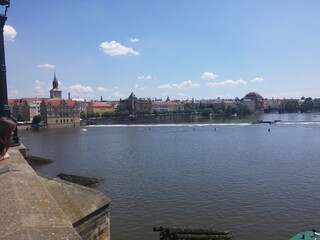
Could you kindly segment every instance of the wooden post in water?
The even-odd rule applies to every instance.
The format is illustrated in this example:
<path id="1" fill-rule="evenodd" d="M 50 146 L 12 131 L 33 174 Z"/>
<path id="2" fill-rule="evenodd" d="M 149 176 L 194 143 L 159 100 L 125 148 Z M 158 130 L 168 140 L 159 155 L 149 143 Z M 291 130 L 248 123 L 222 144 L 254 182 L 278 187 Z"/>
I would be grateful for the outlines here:
<path id="1" fill-rule="evenodd" d="M 226 231 L 207 229 L 182 228 L 171 228 L 165 227 L 159 226 L 161 227 L 155 227 L 154 226 L 153 231 L 158 232 L 160 232 L 159 237 L 160 240 L 196 240 L 200 239 L 205 240 L 231 240 L 232 238 L 230 231 Z"/>

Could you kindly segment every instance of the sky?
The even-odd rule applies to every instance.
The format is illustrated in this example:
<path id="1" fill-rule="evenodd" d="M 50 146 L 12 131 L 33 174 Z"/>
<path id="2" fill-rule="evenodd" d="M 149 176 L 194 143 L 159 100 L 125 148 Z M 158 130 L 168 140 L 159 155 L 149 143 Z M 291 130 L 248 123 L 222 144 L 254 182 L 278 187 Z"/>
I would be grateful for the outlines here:
<path id="1" fill-rule="evenodd" d="M 4 30 L 8 93 L 9 98 L 36 97 L 48 97 L 54 75 L 56 74 L 63 97 L 67 98 L 69 91 L 72 98 L 84 98 L 88 100 L 119 100 L 127 97 L 133 92 L 140 98 L 184 99 L 228 99 L 241 98 L 250 92 L 257 92 L 266 98 L 298 98 L 305 97 L 320 98 L 320 0 L 150 0 L 96 0 L 92 1 L 76 0 L 63 1 L 59 0 L 12 0 L 7 14 L 8 18 Z"/>

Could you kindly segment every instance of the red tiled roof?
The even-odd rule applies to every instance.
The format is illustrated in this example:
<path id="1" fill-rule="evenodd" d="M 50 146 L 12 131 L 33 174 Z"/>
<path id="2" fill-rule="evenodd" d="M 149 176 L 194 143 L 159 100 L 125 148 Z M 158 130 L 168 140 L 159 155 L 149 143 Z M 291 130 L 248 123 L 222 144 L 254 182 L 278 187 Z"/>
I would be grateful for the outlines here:
<path id="1" fill-rule="evenodd" d="M 91 105 L 93 107 L 105 107 L 109 108 L 113 107 L 113 104 L 108 102 L 92 102 L 88 103 L 89 107 Z"/>
<path id="2" fill-rule="evenodd" d="M 74 106 L 76 103 L 76 101 L 69 99 L 65 100 L 57 99 L 47 99 L 43 101 L 48 105 L 49 104 L 51 104 L 51 106 L 56 107 L 60 106 L 62 101 L 65 101 L 66 105 L 70 107 Z"/>
<path id="3" fill-rule="evenodd" d="M 74 106 L 76 103 L 76 101 L 71 99 L 66 99 L 68 100 L 65 100 L 67 104 L 67 106 Z"/>
<path id="4" fill-rule="evenodd" d="M 36 97 L 34 98 L 21 98 L 22 101 L 31 101 L 42 100 L 40 97 L 40 99 Z"/>
<path id="5" fill-rule="evenodd" d="M 8 99 L 8 104 L 11 105 L 15 103 L 15 99 Z"/>
<path id="6" fill-rule="evenodd" d="M 180 105 L 178 103 L 171 101 L 164 101 L 166 102 L 160 101 L 153 101 L 152 105 L 153 104 L 154 105 L 169 106 L 173 106 Z"/>

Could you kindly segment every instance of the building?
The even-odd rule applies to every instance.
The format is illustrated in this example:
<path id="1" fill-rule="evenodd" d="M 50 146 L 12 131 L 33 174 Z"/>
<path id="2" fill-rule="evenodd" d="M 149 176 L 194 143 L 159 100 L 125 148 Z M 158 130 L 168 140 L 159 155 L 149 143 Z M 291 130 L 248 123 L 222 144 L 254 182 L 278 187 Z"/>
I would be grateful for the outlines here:
<path id="1" fill-rule="evenodd" d="M 138 103 L 138 99 L 133 92 L 132 92 L 129 97 L 123 100 L 120 99 L 120 104 L 124 104 L 127 108 L 130 114 L 135 114 L 139 109 Z"/>
<path id="2" fill-rule="evenodd" d="M 52 88 L 50 91 L 50 99 L 62 99 L 62 92 L 60 89 L 59 91 L 58 84 L 59 86 L 58 81 L 56 77 L 56 74 L 54 74 L 54 78 L 52 84 L 53 87 Z"/>
<path id="3" fill-rule="evenodd" d="M 151 113 L 153 109 L 152 108 L 152 100 L 149 98 L 139 98 L 138 101 L 139 111 L 145 113 Z"/>
<path id="4" fill-rule="evenodd" d="M 250 92 L 244 97 L 243 102 L 244 104 L 248 106 L 250 110 L 255 111 L 263 111 L 264 109 L 264 100 L 260 94 L 255 92 Z"/>
<path id="5" fill-rule="evenodd" d="M 42 122 L 47 124 L 48 128 L 52 128 L 71 127 L 80 126 L 80 111 L 79 104 L 75 101 L 70 99 L 64 100 L 61 95 L 62 91 L 58 87 L 58 82 L 55 75 L 52 83 L 53 87 L 50 91 L 50 99 L 46 99 L 41 101 L 40 108 L 40 114 Z"/>
<path id="6" fill-rule="evenodd" d="M 80 112 L 80 113 L 83 112 L 86 114 L 87 114 L 87 111 L 88 103 L 85 99 L 81 98 L 72 98 L 72 100 L 75 100 L 78 104 Z M 69 98 L 70 100 L 70 97 Z"/>
<path id="7" fill-rule="evenodd" d="M 278 111 L 278 110 L 283 108 L 283 104 L 284 100 L 280 99 L 275 99 L 271 98 L 273 99 L 265 99 L 265 111 L 270 112 L 274 111 Z"/>
<path id="8" fill-rule="evenodd" d="M 11 115 L 19 121 L 23 120 L 27 122 L 32 121 L 33 117 L 37 115 L 40 115 L 40 105 L 43 99 L 44 98 L 22 98 L 20 99 L 10 99 L 9 98 L 8 103 L 10 107 Z"/>
<path id="9" fill-rule="evenodd" d="M 40 111 L 41 121 L 46 122 L 48 127 L 58 128 L 63 127 L 71 127 L 80 126 L 80 111 L 78 105 L 76 101 L 70 99 L 66 100 L 60 99 L 50 99 L 46 100 L 43 100 L 40 106 Z"/>
<path id="10" fill-rule="evenodd" d="M 217 99 L 213 100 L 201 100 L 201 105 L 210 106 L 210 105 L 216 108 L 228 108 L 229 106 L 231 107 L 235 107 L 237 105 L 238 101 L 234 100 L 226 100 Z"/>
<path id="11" fill-rule="evenodd" d="M 138 99 L 133 92 L 132 92 L 129 97 L 123 100 L 120 99 L 120 103 L 126 105 L 127 108 L 130 114 L 135 114 L 141 112 L 146 112 L 151 113 L 152 111 L 152 102 L 150 98 L 140 98 Z"/>
<path id="12" fill-rule="evenodd" d="M 87 105 L 87 109 L 86 111 L 88 115 L 93 114 L 91 113 L 97 114 L 97 113 L 101 115 L 107 112 L 110 113 L 110 112 L 114 112 L 116 108 L 116 104 L 112 102 L 88 102 Z"/>
<path id="13" fill-rule="evenodd" d="M 153 111 L 164 112 L 171 112 L 180 111 L 184 111 L 184 104 L 179 101 L 175 100 L 176 101 L 171 101 L 168 96 L 166 100 L 167 101 L 153 101 L 152 104 L 152 109 Z"/>
<path id="14" fill-rule="evenodd" d="M 40 105 L 42 101 L 42 99 L 34 98 L 30 98 L 26 99 L 27 98 L 23 99 L 26 103 L 27 102 L 29 109 L 29 120 L 32 121 L 33 117 L 37 115 L 40 115 Z"/>

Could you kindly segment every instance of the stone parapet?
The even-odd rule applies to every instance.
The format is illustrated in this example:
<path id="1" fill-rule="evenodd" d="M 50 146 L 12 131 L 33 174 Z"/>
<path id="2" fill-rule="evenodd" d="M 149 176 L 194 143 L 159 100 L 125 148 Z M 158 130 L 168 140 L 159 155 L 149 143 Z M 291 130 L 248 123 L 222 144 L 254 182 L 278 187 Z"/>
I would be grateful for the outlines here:
<path id="1" fill-rule="evenodd" d="M 57 202 L 72 224 L 83 240 L 89 239 L 106 240 L 110 240 L 110 223 L 109 204 L 110 200 L 100 192 L 96 190 L 76 184 L 64 181 L 58 178 L 50 179 L 43 178 L 43 181 L 46 187 Z"/>
<path id="2" fill-rule="evenodd" d="M 101 193 L 95 190 L 69 183 L 56 179 L 47 179 L 38 176 L 25 160 L 22 154 L 24 153 L 23 146 L 19 147 L 14 147 L 9 150 L 10 158 L 0 162 L 0 217 L 0 240 L 19 240 L 17 239 L 30 240 L 44 239 L 51 240 L 61 239 L 76 240 L 85 239 L 110 240 L 109 221 L 109 199 Z"/>

